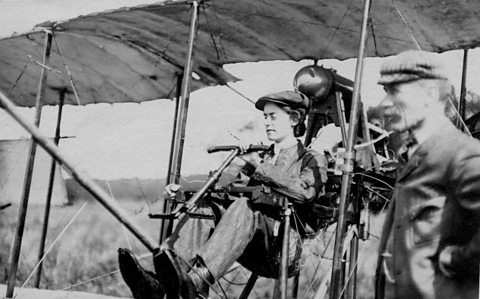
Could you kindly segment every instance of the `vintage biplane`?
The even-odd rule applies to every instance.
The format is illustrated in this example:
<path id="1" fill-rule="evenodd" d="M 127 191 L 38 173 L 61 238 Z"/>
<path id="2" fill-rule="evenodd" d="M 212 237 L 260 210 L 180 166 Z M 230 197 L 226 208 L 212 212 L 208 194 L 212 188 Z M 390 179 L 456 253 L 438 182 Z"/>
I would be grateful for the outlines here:
<path id="1" fill-rule="evenodd" d="M 376 137 L 372 140 L 365 112 L 361 105 L 360 90 L 364 57 L 392 55 L 406 49 L 420 49 L 437 52 L 477 47 L 480 43 L 479 2 L 466 0 L 451 2 L 401 0 L 393 1 L 319 1 L 187 0 L 172 0 L 84 16 L 62 22 L 49 22 L 38 25 L 38 31 L 0 40 L 0 106 L 33 135 L 30 156 L 34 157 L 37 144 L 41 146 L 90 193 L 152 253 L 158 252 L 161 245 L 131 220 L 118 204 L 87 175 L 64 156 L 61 151 L 38 130 L 42 105 L 76 105 L 103 102 L 143 101 L 176 96 L 175 120 L 167 183 L 179 183 L 190 91 L 213 84 L 225 85 L 237 79 L 222 68 L 224 64 L 270 60 L 292 60 L 313 59 L 315 63 L 297 74 L 295 87 L 310 97 L 313 109 L 309 116 L 306 142 L 308 146 L 324 125 L 335 123 L 341 128 L 344 153 L 336 157 L 338 174 L 332 173 L 329 186 L 331 197 L 318 199 L 314 209 L 323 225 L 336 224 L 331 275 L 324 278 L 313 293 L 312 298 L 355 298 L 358 240 L 368 237 L 368 224 L 363 216 L 371 199 L 382 197 L 385 187 L 371 182 L 386 180 L 380 167 L 360 165 L 366 161 L 357 159 L 361 150 L 371 153 L 379 150 L 375 145 Z M 160 242 L 170 233 L 172 220 L 194 211 L 196 203 L 208 193 L 247 193 L 255 190 L 215 189 L 215 183 L 221 173 L 240 151 L 237 146 L 215 147 L 210 151 L 228 150 L 231 154 L 200 188 L 183 192 L 188 201 L 165 203 L 163 212 L 151 216 L 163 219 Z M 10 261 L 6 298 L 13 298 L 17 269 L 29 194 L 31 163 L 28 168 L 19 214 L 16 236 Z M 333 71 L 315 65 L 316 61 L 329 58 L 344 59 L 357 57 L 357 65 L 354 81 L 349 81 Z M 281 297 L 307 297 L 298 293 L 298 275 L 289 293 L 287 275 L 283 270 L 278 289 Z M 15 106 L 36 107 L 36 122 L 32 125 L 18 113 Z M 240 297 L 246 298 L 253 287 L 257 276 L 253 273 Z M 284 226 L 289 229 L 291 206 L 285 203 Z M 362 138 L 361 146 L 356 146 L 357 138 Z M 48 204 L 45 218 L 48 223 Z"/>

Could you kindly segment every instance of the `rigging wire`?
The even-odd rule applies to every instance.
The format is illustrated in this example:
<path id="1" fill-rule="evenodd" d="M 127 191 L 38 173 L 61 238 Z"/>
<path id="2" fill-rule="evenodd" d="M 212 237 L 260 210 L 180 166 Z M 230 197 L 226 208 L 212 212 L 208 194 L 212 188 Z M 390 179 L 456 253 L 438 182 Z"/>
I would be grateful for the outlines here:
<path id="1" fill-rule="evenodd" d="M 334 27 L 334 33 L 331 35 L 327 44 L 323 50 L 321 55 L 322 57 L 326 54 L 325 53 L 330 46 L 330 45 L 337 33 L 340 28 L 340 26 L 343 22 L 345 18 L 350 10 L 352 3 L 353 5 L 353 0 L 351 0 L 348 6 L 347 7 L 345 12 L 337 26 Z"/>
<path id="2" fill-rule="evenodd" d="M 357 175 L 361 175 L 375 180 L 385 185 L 391 189 L 394 190 L 394 187 L 389 184 L 385 181 L 370 175 L 365 174 L 365 173 L 356 172 L 352 174 Z"/>
<path id="3" fill-rule="evenodd" d="M 93 281 L 109 276 L 120 272 L 120 269 L 116 269 L 116 270 L 105 273 L 81 282 L 62 288 L 63 291 L 68 290 Z M 151 253 L 147 253 L 139 256 L 138 257 L 140 260 L 151 256 Z"/>
<path id="4" fill-rule="evenodd" d="M 205 17 L 209 33 L 210 33 L 210 37 L 216 53 L 217 62 L 221 61 L 220 60 L 220 55 L 219 50 L 216 43 L 212 28 L 208 19 L 208 18 L 205 7 L 203 4 L 201 6 L 203 10 Z"/>
<path id="5" fill-rule="evenodd" d="M 132 246 L 128 237 L 128 235 L 126 229 L 124 225 L 121 225 L 123 234 L 124 234 L 125 239 L 127 242 L 129 249 L 132 250 Z M 114 195 L 113 194 L 110 184 L 108 180 L 105 180 L 107 186 L 111 197 L 114 201 L 118 202 Z"/>
<path id="6" fill-rule="evenodd" d="M 358 258 L 357 258 L 353 268 L 345 283 L 344 282 L 344 286 L 338 298 L 341 298 L 348 285 L 348 284 L 352 277 L 355 272 L 356 269 L 358 264 Z"/>
<path id="7" fill-rule="evenodd" d="M 218 38 L 218 43 L 220 47 L 220 49 L 223 55 L 227 60 L 228 58 L 228 57 L 224 47 L 223 46 L 221 41 L 221 37 L 225 35 L 224 34 L 220 32 L 217 36 Z M 223 24 L 221 23 L 219 18 L 218 15 L 214 9 L 212 9 L 214 17 L 216 20 L 217 24 Z M 202 6 L 204 9 L 205 17 L 207 18 L 206 12 L 204 6 L 205 8 L 205 1 L 204 3 L 203 1 Z M 217 26 L 217 30 L 219 30 L 223 27 L 221 26 Z M 208 18 L 207 21 L 208 23 Z M 209 26 L 210 28 L 210 25 Z"/>
<path id="8" fill-rule="evenodd" d="M 13 171 L 17 168 L 13 166 L 17 166 L 20 160 L 24 155 L 21 153 L 17 155 L 17 157 L 13 163 L 11 170 L 10 170 L 5 179 L 5 181 L 1 182 L 0 187 L 2 190 L 9 180 L 10 176 L 15 172 Z M 7 152 L 7 155 L 5 155 L 5 157 L 1 162 L 5 161 L 7 159 L 6 156 L 11 152 L 15 146 L 23 140 L 27 140 L 25 139 L 19 139 L 15 141 L 15 142 Z M 24 151 L 28 151 L 28 147 L 26 147 Z M 26 156 L 26 152 L 25 153 Z"/>
<path id="9" fill-rule="evenodd" d="M 57 50 L 60 55 L 63 65 L 64 66 L 67 73 L 68 79 L 71 86 L 73 90 L 77 103 L 79 106 L 82 105 L 79 98 L 71 73 L 64 57 L 61 50 L 59 45 L 55 34 L 52 34 L 53 40 L 56 46 Z"/>
<path id="10" fill-rule="evenodd" d="M 227 57 L 225 50 L 225 49 L 222 45 L 220 39 L 218 45 L 215 39 L 212 27 L 209 21 L 205 7 L 202 2 L 202 8 L 204 12 L 206 21 L 207 23 L 208 30 L 210 34 L 211 40 L 216 53 L 217 61 L 218 64 L 221 64 L 220 59 L 220 49 L 223 54 L 224 57 Z M 254 104 L 255 102 L 245 95 L 230 85 L 229 85 L 227 81 L 224 85 L 225 86 L 240 96 L 244 99 Z M 215 13 L 215 16 L 218 21 L 218 17 Z"/>
<path id="11" fill-rule="evenodd" d="M 89 201 L 86 201 L 67 224 L 64 228 L 47 249 L 44 253 L 42 257 L 33 269 L 26 279 L 21 288 L 24 288 L 27 283 L 32 276 L 36 271 L 40 265 L 57 242 L 63 235 L 80 214 L 87 205 Z"/>
<path id="12" fill-rule="evenodd" d="M 314 272 L 313 278 L 310 283 L 310 284 L 307 289 L 306 293 L 310 291 L 313 291 L 313 285 L 315 284 L 316 280 L 315 278 L 316 274 L 320 269 L 321 264 L 324 259 L 328 259 L 325 256 L 328 249 L 335 234 L 336 233 L 331 233 L 326 245 L 325 246 L 323 251 L 320 255 L 320 260 Z M 322 234 L 327 232 L 328 228 L 325 228 L 323 233 Z M 337 227 L 337 225 L 335 222 L 335 225 L 334 232 Z"/>
<path id="13" fill-rule="evenodd" d="M 12 85 L 8 90 L 9 92 L 11 91 L 15 88 L 19 81 L 22 77 L 31 61 L 31 59 L 28 59 L 22 70 Z M 37 48 L 41 44 L 34 41 L 31 42 L 34 44 L 33 52 L 36 52 Z M 45 34 L 47 34 L 46 31 Z"/>
<path id="14" fill-rule="evenodd" d="M 395 1 L 396 0 L 391 0 L 392 4 L 400 17 L 402 20 L 407 29 L 409 34 L 413 40 L 418 50 L 422 50 L 419 43 L 418 42 L 413 33 L 410 26 L 398 7 Z"/>
<path id="15" fill-rule="evenodd" d="M 234 92 L 239 95 L 244 99 L 253 104 L 255 104 L 255 101 L 252 100 L 248 97 L 242 93 L 237 90 L 227 83 L 225 86 Z"/>
<path id="16" fill-rule="evenodd" d="M 63 288 L 62 290 L 64 291 L 90 282 L 106 277 L 120 272 L 120 270 L 118 269 L 113 271 L 112 271 L 95 277 L 85 281 L 71 285 L 71 286 Z"/>
<path id="17" fill-rule="evenodd" d="M 183 258 L 181 256 L 177 256 L 177 257 L 189 270 L 194 272 L 200 277 L 201 277 L 205 284 L 206 282 L 210 289 L 214 291 L 218 296 L 222 298 L 222 295 L 214 288 L 214 284 L 211 284 L 207 279 L 203 278 L 201 274 L 197 272 L 197 270 L 188 262 Z M 226 297 L 224 298 L 228 298 L 225 292 L 221 286 L 220 284 L 219 284 L 223 293 L 223 295 Z"/>

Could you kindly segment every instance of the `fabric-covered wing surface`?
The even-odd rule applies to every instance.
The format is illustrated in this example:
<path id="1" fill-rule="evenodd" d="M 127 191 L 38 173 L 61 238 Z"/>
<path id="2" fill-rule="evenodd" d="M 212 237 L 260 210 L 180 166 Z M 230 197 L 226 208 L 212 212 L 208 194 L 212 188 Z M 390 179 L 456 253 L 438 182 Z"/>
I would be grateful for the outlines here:
<path id="1" fill-rule="evenodd" d="M 73 81 L 78 89 L 81 104 L 100 102 L 140 101 L 172 97 L 175 89 L 176 74 L 182 71 L 186 54 L 191 8 L 191 4 L 177 1 L 164 1 L 157 4 L 128 8 L 85 16 L 56 24 L 54 29 L 56 40 L 53 44 L 50 67 L 62 73 L 51 71 L 49 75 L 49 86 L 55 89 L 70 85 L 62 59 L 58 54 L 58 45 L 71 72 Z M 201 4 L 195 56 L 193 90 L 209 85 L 222 84 L 236 79 L 222 69 L 222 64 L 268 60 L 289 60 L 337 58 L 344 59 L 356 57 L 363 6 L 363 1 L 343 0 L 334 1 L 318 0 L 209 0 Z M 420 48 L 426 50 L 440 52 L 453 49 L 475 47 L 480 44 L 480 1 L 389 0 L 385 1 L 373 1 L 370 13 L 369 37 L 366 52 L 367 56 L 386 56 L 403 50 Z M 43 45 L 42 32 L 0 40 L 0 88 L 7 90 L 22 106 L 32 106 L 40 71 L 39 65 L 29 61 L 28 54 L 36 61 L 40 61 Z M 56 92 L 50 87 L 46 97 L 47 103 L 54 104 L 56 100 Z M 15 85 L 17 78 L 25 67 L 25 72 Z M 72 104 L 76 102 L 69 97 Z"/>

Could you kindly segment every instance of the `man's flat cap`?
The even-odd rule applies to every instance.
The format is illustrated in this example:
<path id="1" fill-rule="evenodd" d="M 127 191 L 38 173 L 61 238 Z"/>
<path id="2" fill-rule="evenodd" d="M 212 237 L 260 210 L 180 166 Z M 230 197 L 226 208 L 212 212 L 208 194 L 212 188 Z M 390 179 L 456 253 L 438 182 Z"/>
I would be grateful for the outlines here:
<path id="1" fill-rule="evenodd" d="M 295 91 L 283 91 L 281 92 L 271 94 L 261 97 L 256 101 L 255 106 L 257 109 L 262 110 L 267 102 L 272 102 L 284 106 L 288 106 L 294 109 L 304 109 L 307 114 L 310 106 L 310 102 L 307 96 L 299 92 Z"/>
<path id="2" fill-rule="evenodd" d="M 438 58 L 431 53 L 423 51 L 412 50 L 410 51 L 406 51 L 389 58 L 381 65 L 380 72 L 380 77 L 377 83 L 382 85 L 400 83 L 418 80 L 421 79 L 448 79 L 442 65 Z"/>

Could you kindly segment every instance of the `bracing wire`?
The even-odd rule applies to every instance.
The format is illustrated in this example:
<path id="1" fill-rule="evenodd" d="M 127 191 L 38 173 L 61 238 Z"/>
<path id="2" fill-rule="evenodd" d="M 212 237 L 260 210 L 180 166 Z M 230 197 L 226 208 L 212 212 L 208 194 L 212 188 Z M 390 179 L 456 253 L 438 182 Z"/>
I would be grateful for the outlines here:
<path id="1" fill-rule="evenodd" d="M 218 36 L 218 42 L 220 50 L 224 58 L 228 59 L 228 57 L 224 47 L 223 46 L 220 38 L 224 35 L 221 32 Z M 217 14 L 213 8 L 213 14 L 217 22 L 217 24 L 221 24 Z M 205 9 L 205 4 L 206 3 L 202 2 L 202 6 L 204 10 L 204 11 L 207 21 L 208 23 L 208 21 Z M 212 34 L 212 39 L 213 37 L 213 33 L 211 29 L 210 24 L 208 24 L 210 30 Z M 219 28 L 223 28 L 221 26 L 217 26 L 217 30 Z M 219 58 L 217 58 L 217 59 L 219 63 Z M 220 56 L 219 54 L 218 57 Z"/>
<path id="2" fill-rule="evenodd" d="M 13 90 L 16 86 L 22 77 L 31 61 L 31 59 L 28 59 L 22 70 L 19 75 L 16 79 L 12 85 L 8 90 L 9 92 Z M 35 43 L 34 41 L 34 47 L 33 52 L 35 52 L 39 45 L 39 43 Z"/>
<path id="3" fill-rule="evenodd" d="M 71 73 L 64 57 L 61 50 L 56 38 L 56 36 L 54 33 L 53 38 L 54 42 L 56 46 L 57 50 L 60 55 L 61 59 L 67 73 L 68 79 L 73 91 L 78 105 L 81 105 L 81 102 L 78 95 Z"/>
<path id="4" fill-rule="evenodd" d="M 139 188 L 143 199 L 148 207 L 150 213 L 152 210 L 151 206 L 147 199 L 143 189 L 138 178 L 139 177 L 135 177 L 135 180 Z M 140 211 L 143 210 L 143 207 L 141 207 Z"/>
<path id="5" fill-rule="evenodd" d="M 255 104 L 255 101 L 252 100 L 248 97 L 242 93 L 237 90 L 227 83 L 225 86 L 234 92 L 239 95 L 244 99 L 253 104 Z"/>
<path id="6" fill-rule="evenodd" d="M 349 282 L 351 279 L 357 267 L 358 263 L 358 259 L 357 259 L 351 272 L 347 279 L 341 292 L 342 293 L 340 293 L 338 298 L 341 298 L 347 287 Z"/>
<path id="7" fill-rule="evenodd" d="M 10 178 L 10 177 L 13 173 L 15 169 L 15 167 L 12 167 L 12 169 L 7 175 L 4 182 L 0 182 L 0 188 L 3 189 L 5 185 L 6 185 Z M 21 153 L 17 155 L 17 157 L 13 163 L 13 166 L 18 165 L 19 162 L 23 155 Z M 21 141 L 21 139 L 20 139 L 15 142 L 16 144 L 12 145 L 12 148 Z M 28 150 L 27 148 L 24 150 Z M 6 153 L 10 152 L 10 150 Z"/>
<path id="8" fill-rule="evenodd" d="M 119 268 L 118 270 L 117 268 L 116 270 L 105 273 L 89 279 L 81 282 L 76 283 L 72 285 L 63 288 L 60 290 L 68 290 L 79 286 L 96 280 L 112 275 L 120 272 Z M 151 256 L 150 252 L 149 254 L 145 254 L 138 257 L 140 259 Z"/>
<path id="9" fill-rule="evenodd" d="M 124 236 L 130 250 L 132 250 L 132 246 L 128 237 L 128 235 L 125 226 L 121 225 Z M 105 180 L 106 183 L 111 197 L 113 199 L 116 201 L 117 201 L 113 194 L 110 184 L 108 180 Z"/>
<path id="10" fill-rule="evenodd" d="M 325 47 L 322 51 L 322 55 L 321 56 L 323 57 L 325 53 L 328 49 L 329 48 L 331 43 L 335 37 L 340 27 L 348 13 L 352 4 L 353 4 L 353 0 L 351 0 L 345 11 L 345 12 L 338 24 L 334 29 L 334 32 L 330 37 Z"/>
<path id="11" fill-rule="evenodd" d="M 464 131 L 466 134 L 473 138 L 473 137 L 468 127 L 462 118 L 457 108 L 454 104 L 450 97 L 448 97 L 448 100 L 452 107 L 453 107 L 453 111 L 455 112 L 457 119 L 459 119 L 461 123 L 465 130 Z"/>
<path id="12" fill-rule="evenodd" d="M 116 269 L 116 270 L 111 271 L 94 277 L 77 283 L 69 286 L 62 289 L 60 290 L 65 291 L 71 289 L 99 279 L 115 274 L 120 272 L 120 269 Z M 144 254 L 138 257 L 139 259 L 143 259 L 151 256 L 151 253 L 146 253 L 148 254 Z"/>
<path id="13" fill-rule="evenodd" d="M 112 271 L 95 277 L 85 281 L 78 283 L 72 285 L 62 289 L 62 290 L 66 291 L 65 290 L 71 289 L 84 284 L 109 276 L 120 272 L 120 270 L 118 269 L 113 271 Z"/>
<path id="14" fill-rule="evenodd" d="M 325 259 L 325 256 L 327 251 L 330 246 L 331 242 L 332 241 L 335 234 L 333 233 L 331 233 L 326 245 L 325 246 L 322 253 L 320 255 L 320 260 L 316 267 L 314 273 L 314 277 L 319 270 L 323 260 Z M 316 280 L 315 281 L 315 277 L 310 283 L 305 293 L 309 293 L 308 292 L 313 290 L 313 286 Z M 335 227 L 336 229 L 337 225 L 335 222 Z M 327 227 L 324 231 L 325 232 L 327 231 Z"/>
<path id="15" fill-rule="evenodd" d="M 183 262 L 186 267 L 188 267 L 189 271 L 192 271 L 196 273 L 200 277 L 202 277 L 202 280 L 209 285 L 210 289 L 214 291 L 219 297 L 223 297 L 222 296 L 216 289 L 213 284 L 211 284 L 208 280 L 203 278 L 192 265 L 181 257 L 179 256 L 177 256 L 179 260 Z M 227 297 L 227 296 L 222 287 L 221 289 L 226 299 Z"/>
<path id="16" fill-rule="evenodd" d="M 218 46 L 215 39 L 213 31 L 208 18 L 206 10 L 204 5 L 202 3 L 202 8 L 204 12 L 206 21 L 207 23 L 208 30 L 210 34 L 211 40 L 216 53 L 217 58 L 217 62 L 220 63 L 220 49 L 222 53 L 226 58 L 226 55 L 224 47 L 222 46 L 220 40 Z M 228 88 L 244 99 L 250 102 L 251 103 L 256 103 L 248 97 L 228 84 L 228 82 L 224 85 Z"/>
<path id="17" fill-rule="evenodd" d="M 27 283 L 38 268 L 43 261 L 54 246 L 57 242 L 63 235 L 80 214 L 87 205 L 88 201 L 87 200 L 80 208 L 60 233 L 55 239 L 45 252 L 42 257 L 33 269 L 21 287 L 22 288 L 24 288 Z"/>
<path id="18" fill-rule="evenodd" d="M 26 64 L 24 66 L 22 70 L 14 82 L 8 90 L 10 92 L 14 89 L 22 77 L 27 68 L 31 61 L 31 59 L 28 59 Z"/>
<path id="19" fill-rule="evenodd" d="M 409 34 L 413 40 L 418 50 L 422 50 L 419 43 L 418 42 L 413 33 L 409 24 L 401 12 L 396 3 L 395 0 L 391 0 L 392 4 L 400 17 L 402 20 L 402 21 L 406 27 L 406 30 L 407 28 Z"/>
<path id="20" fill-rule="evenodd" d="M 383 184 L 393 190 L 395 188 L 386 182 L 373 176 L 362 173 L 354 173 L 354 175 L 361 175 L 375 180 Z"/>
<path id="21" fill-rule="evenodd" d="M 398 14 L 402 20 L 407 29 L 409 34 L 415 43 L 418 50 L 422 50 L 412 31 L 411 27 L 401 12 L 396 3 L 395 0 L 391 0 L 392 4 L 396 10 Z M 450 97 L 448 97 L 448 101 L 452 106 L 458 119 L 459 119 L 462 125 L 465 129 L 465 131 L 471 138 L 472 136 L 467 126 L 461 116 L 457 108 L 453 103 Z"/>
<path id="22" fill-rule="evenodd" d="M 220 60 L 220 55 L 218 47 L 216 42 L 215 39 L 212 28 L 209 21 L 206 11 L 205 6 L 202 4 L 201 6 L 204 12 L 205 17 L 207 25 L 210 35 L 211 40 L 215 50 L 217 58 L 217 62 L 221 61 Z"/>

